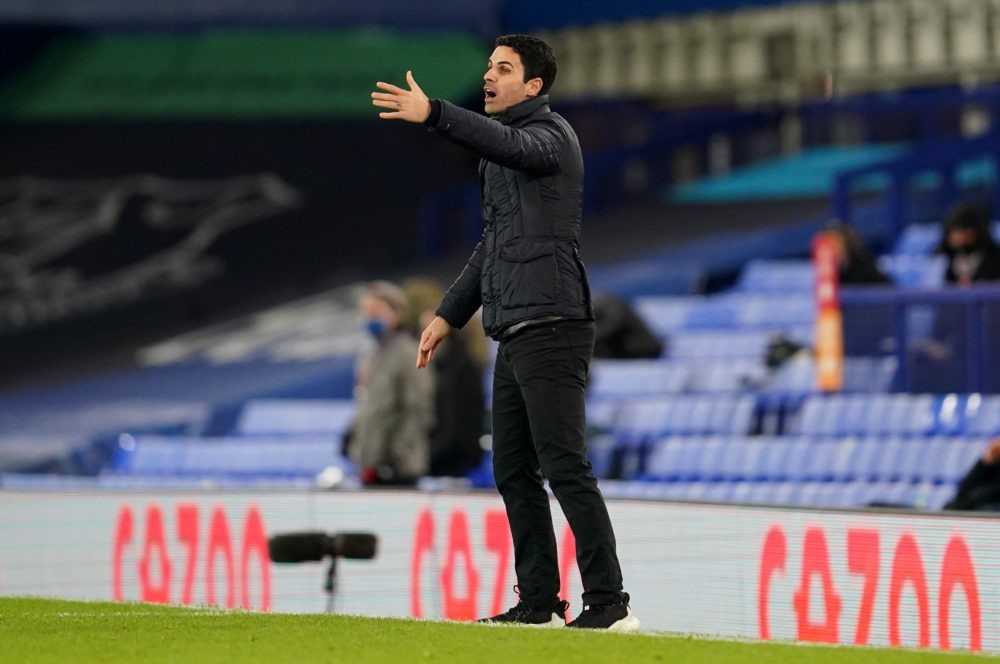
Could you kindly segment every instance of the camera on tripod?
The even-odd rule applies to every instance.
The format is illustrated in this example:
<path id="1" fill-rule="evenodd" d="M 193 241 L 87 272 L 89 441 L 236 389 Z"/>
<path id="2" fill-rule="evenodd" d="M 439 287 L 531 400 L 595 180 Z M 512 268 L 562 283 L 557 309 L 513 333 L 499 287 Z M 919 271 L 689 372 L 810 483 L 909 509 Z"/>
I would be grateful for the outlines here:
<path id="1" fill-rule="evenodd" d="M 330 559 L 324 586 L 327 597 L 326 612 L 333 613 L 336 586 L 336 563 L 338 558 L 367 560 L 375 558 L 377 551 L 377 537 L 374 533 L 351 532 L 329 534 L 321 531 L 302 531 L 275 535 L 268 540 L 268 550 L 271 561 L 277 563 L 321 562 L 325 557 Z"/>

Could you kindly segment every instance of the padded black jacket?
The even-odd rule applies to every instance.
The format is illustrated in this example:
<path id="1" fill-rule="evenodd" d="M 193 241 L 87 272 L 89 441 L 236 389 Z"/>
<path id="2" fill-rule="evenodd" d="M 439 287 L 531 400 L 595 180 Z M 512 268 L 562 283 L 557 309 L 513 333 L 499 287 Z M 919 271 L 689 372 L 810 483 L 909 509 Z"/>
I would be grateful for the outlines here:
<path id="1" fill-rule="evenodd" d="M 481 306 L 484 329 L 487 335 L 498 339 L 507 327 L 523 320 L 550 315 L 587 320 L 594 320 L 589 286 L 579 250 L 584 171 L 581 150 L 575 132 L 564 118 L 550 111 L 547 94 L 523 101 L 496 118 L 486 117 L 441 100 L 432 100 L 432 111 L 426 123 L 436 133 L 482 157 L 479 168 L 484 226 L 482 237 L 458 279 L 451 285 L 436 313 L 454 327 L 462 327 Z"/>

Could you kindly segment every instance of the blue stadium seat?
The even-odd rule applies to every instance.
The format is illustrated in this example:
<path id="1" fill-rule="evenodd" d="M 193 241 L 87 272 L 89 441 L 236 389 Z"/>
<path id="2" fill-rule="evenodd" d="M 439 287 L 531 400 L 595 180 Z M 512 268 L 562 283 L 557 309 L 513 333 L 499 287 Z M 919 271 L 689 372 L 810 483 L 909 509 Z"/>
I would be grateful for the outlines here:
<path id="1" fill-rule="evenodd" d="M 709 483 L 703 499 L 710 502 L 729 502 L 731 499 L 733 484 L 726 482 L 714 482 Z"/>
<path id="2" fill-rule="evenodd" d="M 859 508 L 864 506 L 871 502 L 873 493 L 872 489 L 874 485 L 865 480 L 857 480 L 841 484 L 840 491 L 840 500 L 841 506 Z"/>
<path id="3" fill-rule="evenodd" d="M 755 479 L 769 482 L 784 481 L 790 478 L 791 474 L 789 461 L 792 457 L 791 452 L 795 439 L 779 437 L 769 437 L 763 439 L 760 454 L 755 471 Z"/>
<path id="4" fill-rule="evenodd" d="M 881 449 L 874 460 L 873 477 L 877 482 L 894 482 L 902 479 L 902 463 L 909 441 L 900 437 L 887 437 L 878 443 Z"/>
<path id="5" fill-rule="evenodd" d="M 333 400 L 311 399 L 259 399 L 248 401 L 243 407 L 236 426 L 236 433 L 240 435 L 307 434 L 327 434 L 335 436 L 343 436 L 353 421 L 356 409 L 354 401 L 349 399 Z"/>
<path id="6" fill-rule="evenodd" d="M 831 483 L 828 492 L 829 507 L 844 509 L 858 507 L 855 483 L 851 482 L 846 482 L 839 481 Z"/>
<path id="7" fill-rule="evenodd" d="M 723 481 L 723 457 L 731 452 L 728 440 L 718 436 L 706 436 L 696 439 L 700 448 L 695 474 L 696 479 L 703 481 Z"/>
<path id="8" fill-rule="evenodd" d="M 950 501 L 955 495 L 957 487 L 955 484 L 931 484 L 927 489 L 926 497 L 921 506 L 924 510 L 937 511 L 943 509 L 946 503 Z"/>
<path id="9" fill-rule="evenodd" d="M 662 337 L 666 337 L 676 330 L 682 329 L 691 309 L 704 299 L 703 298 L 650 296 L 636 298 L 633 303 L 634 310 L 654 333 Z"/>
<path id="10" fill-rule="evenodd" d="M 945 483 L 958 483 L 972 467 L 984 452 L 988 441 L 980 438 L 953 438 L 948 440 L 945 455 L 940 463 L 938 480 Z"/>
<path id="11" fill-rule="evenodd" d="M 842 503 L 843 497 L 842 485 L 838 483 L 826 481 L 811 481 L 802 484 L 798 498 L 798 504 L 806 506 L 832 508 L 843 507 Z"/>
<path id="12" fill-rule="evenodd" d="M 650 396 L 682 392 L 688 383 L 690 368 L 686 364 L 653 359 L 647 360 L 612 360 L 603 359 L 592 362 L 587 395 L 594 399 L 618 399 L 641 396 Z"/>
<path id="13" fill-rule="evenodd" d="M 783 460 L 784 466 L 780 473 L 779 478 L 792 483 L 799 483 L 809 478 L 809 464 L 810 458 L 814 451 L 815 444 L 812 439 L 804 437 L 798 437 L 788 441 L 788 450 Z"/>
<path id="14" fill-rule="evenodd" d="M 785 363 L 774 372 L 764 389 L 767 392 L 775 393 L 808 394 L 816 391 L 817 385 L 815 370 L 815 365 L 811 357 L 807 358 L 796 358 Z"/>
<path id="15" fill-rule="evenodd" d="M 936 482 L 953 481 L 947 477 L 946 462 L 951 447 L 955 439 L 941 436 L 934 436 L 926 439 L 921 456 L 915 458 L 916 465 L 913 469 L 913 480 L 920 482 Z"/>
<path id="16" fill-rule="evenodd" d="M 743 482 L 753 479 L 757 472 L 757 465 L 760 461 L 760 452 L 763 448 L 763 443 L 744 436 L 725 436 L 720 456 L 716 462 L 716 476 L 719 480 L 729 482 Z"/>
<path id="17" fill-rule="evenodd" d="M 612 433 L 616 441 L 623 445 L 633 447 L 649 443 L 655 438 L 669 432 L 669 424 L 676 400 L 666 397 L 636 399 L 623 403 L 613 424 Z"/>
<path id="18" fill-rule="evenodd" d="M 871 436 L 858 439 L 855 451 L 851 457 L 846 473 L 847 478 L 855 481 L 866 482 L 874 479 L 879 458 L 883 449 L 884 438 L 880 436 Z"/>
<path id="19" fill-rule="evenodd" d="M 695 480 L 701 478 L 702 460 L 706 453 L 703 437 L 683 437 L 678 439 L 680 443 L 674 462 L 677 468 L 675 476 L 682 480 Z"/>
<path id="20" fill-rule="evenodd" d="M 827 463 L 829 464 L 821 478 L 842 483 L 852 479 L 852 466 L 860 444 L 859 438 L 853 436 L 836 439 L 829 442 L 831 449 Z"/>
<path id="21" fill-rule="evenodd" d="M 782 260 L 754 259 L 744 265 L 735 287 L 738 291 L 748 293 L 810 293 L 814 285 L 814 270 L 810 260 Z"/>
<path id="22" fill-rule="evenodd" d="M 114 472 L 139 475 L 180 475 L 185 467 L 185 455 L 187 447 L 183 438 L 152 436 L 143 436 L 137 439 L 133 438 L 128 447 L 119 447 L 112 465 Z"/>
<path id="23" fill-rule="evenodd" d="M 936 255 L 920 255 L 902 254 L 900 255 L 887 255 L 879 257 L 878 262 L 879 266 L 892 280 L 896 285 L 905 288 L 936 288 L 944 284 L 947 263 L 944 256 Z"/>
<path id="24" fill-rule="evenodd" d="M 687 434 L 707 434 L 716 432 L 718 423 L 713 417 L 721 402 L 723 411 L 730 400 L 728 396 L 723 396 L 718 399 L 707 396 L 700 395 L 687 397 L 678 402 L 671 425 L 672 432 Z"/>
<path id="25" fill-rule="evenodd" d="M 903 230 L 898 237 L 892 249 L 892 255 L 917 255 L 926 256 L 932 254 L 940 241 L 942 234 L 941 226 L 937 224 L 909 224 Z"/>
<path id="26" fill-rule="evenodd" d="M 830 481 L 833 476 L 837 448 L 834 439 L 819 438 L 821 439 L 805 439 L 806 453 L 802 459 L 802 467 L 798 477 L 807 481 Z"/>
<path id="27" fill-rule="evenodd" d="M 690 501 L 707 501 L 711 488 L 711 482 L 697 480 L 697 481 L 681 483 L 682 491 L 679 499 Z"/>
<path id="28" fill-rule="evenodd" d="M 604 399 L 591 396 L 588 396 L 586 407 L 587 424 L 603 431 L 607 431 L 612 429 L 619 415 L 622 405 L 622 400 L 611 398 Z"/>
<path id="29" fill-rule="evenodd" d="M 762 466 L 765 460 L 765 453 L 768 442 L 757 437 L 747 437 L 737 436 L 732 439 L 732 444 L 742 449 L 722 466 L 732 481 L 737 482 L 752 482 L 763 479 L 766 475 Z"/>
<path id="30" fill-rule="evenodd" d="M 698 302 L 697 306 L 693 306 L 687 311 L 682 328 L 689 330 L 712 329 L 734 329 L 740 326 L 739 314 L 733 302 L 720 296 L 706 298 Z"/>
<path id="31" fill-rule="evenodd" d="M 934 433 L 938 435 L 951 436 L 959 436 L 965 433 L 967 424 L 966 417 L 966 397 L 953 394 L 935 397 L 933 409 L 934 417 Z"/>
<path id="32" fill-rule="evenodd" d="M 864 417 L 858 424 L 858 430 L 852 431 L 852 435 L 862 435 L 885 434 L 890 433 L 893 410 L 896 406 L 897 395 L 877 393 L 868 395 L 868 407 Z"/>
<path id="33" fill-rule="evenodd" d="M 967 397 L 965 410 L 966 434 L 973 436 L 983 436 L 988 437 L 1000 435 L 1000 395 L 984 395 L 974 394 Z"/>
<path id="34" fill-rule="evenodd" d="M 815 320 L 815 302 L 811 294 L 798 295 L 743 296 L 737 300 L 737 315 L 740 326 L 747 328 L 788 329 L 812 325 Z"/>
<path id="35" fill-rule="evenodd" d="M 937 416 L 936 415 L 937 406 L 933 395 L 920 394 L 916 395 L 902 394 L 895 394 L 892 399 L 892 403 L 888 409 L 885 433 L 889 434 L 919 436 L 933 435 L 935 429 Z"/>
<path id="36" fill-rule="evenodd" d="M 669 339 L 669 354 L 671 358 L 691 360 L 692 359 L 750 359 L 759 360 L 763 358 L 772 332 L 765 330 L 744 331 L 740 330 L 712 330 L 710 331 L 682 331 L 672 334 Z"/>
<path id="37" fill-rule="evenodd" d="M 691 374 L 688 389 L 693 392 L 739 392 L 763 382 L 766 372 L 763 361 L 763 354 L 761 357 L 723 360 L 707 360 L 695 361 L 692 365 Z"/>
<path id="38" fill-rule="evenodd" d="M 766 494 L 766 500 L 767 504 L 778 505 L 795 505 L 801 488 L 801 482 L 797 481 L 782 482 L 774 483 L 770 486 L 770 492 Z"/>
<path id="39" fill-rule="evenodd" d="M 643 473 L 643 479 L 655 481 L 673 481 L 690 478 L 682 472 L 682 454 L 686 439 L 678 437 L 668 437 L 657 440 L 651 445 Z"/>
<path id="40" fill-rule="evenodd" d="M 898 460 L 899 470 L 899 476 L 901 480 L 916 483 L 927 481 L 933 481 L 933 474 L 929 467 L 933 462 L 933 455 L 937 451 L 936 438 L 912 438 L 905 441 L 901 455 Z"/>
<path id="41" fill-rule="evenodd" d="M 787 429 L 789 433 L 813 436 L 830 436 L 835 435 L 841 422 L 844 403 L 842 395 L 817 395 L 806 399 L 801 408 Z"/>

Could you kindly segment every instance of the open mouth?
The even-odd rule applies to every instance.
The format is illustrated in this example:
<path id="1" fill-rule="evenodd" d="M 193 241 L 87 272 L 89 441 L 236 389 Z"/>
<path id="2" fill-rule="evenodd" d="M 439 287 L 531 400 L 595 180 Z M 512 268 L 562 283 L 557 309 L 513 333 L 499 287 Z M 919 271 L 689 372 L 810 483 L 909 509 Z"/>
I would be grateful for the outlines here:
<path id="1" fill-rule="evenodd" d="M 484 88 L 485 98 L 486 101 L 491 101 L 496 98 L 497 94 L 494 90 L 488 88 Z"/>

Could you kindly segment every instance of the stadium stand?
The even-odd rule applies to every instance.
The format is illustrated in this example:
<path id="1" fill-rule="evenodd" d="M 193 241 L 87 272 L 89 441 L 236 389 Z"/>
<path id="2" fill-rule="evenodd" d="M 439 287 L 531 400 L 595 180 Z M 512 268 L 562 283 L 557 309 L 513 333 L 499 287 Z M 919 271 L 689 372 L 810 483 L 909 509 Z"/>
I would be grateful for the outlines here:
<path id="1" fill-rule="evenodd" d="M 740 94 L 774 73 L 813 82 L 801 73 L 833 67 L 864 89 L 890 74 L 870 69 L 872 54 L 842 47 L 861 35 L 846 21 L 837 48 L 813 48 L 815 54 L 845 52 L 844 62 L 802 62 L 804 70 L 768 68 L 777 25 L 816 44 L 841 17 L 844 3 L 803 3 L 791 24 L 771 20 L 786 2 L 723 0 L 678 3 L 666 17 L 661 4 L 639 0 L 570 12 L 562 1 L 545 7 L 519 0 L 507 4 L 507 18 L 527 31 L 543 27 L 569 52 L 560 69 L 570 118 L 598 148 L 588 154 L 588 211 L 616 202 L 638 171 L 651 183 L 635 191 L 678 200 L 737 198 L 734 232 L 591 267 L 593 288 L 626 297 L 665 343 L 664 357 L 650 360 L 594 362 L 588 388 L 591 455 L 608 493 L 627 497 L 844 507 L 881 503 L 937 510 L 989 438 L 1000 433 L 999 362 L 987 347 L 1000 296 L 983 291 L 958 296 L 940 292 L 945 265 L 934 253 L 941 232 L 933 220 L 947 195 L 981 182 L 996 164 L 973 166 L 1000 153 L 997 133 L 982 129 L 977 140 L 914 145 L 966 120 L 965 107 L 988 110 L 999 105 L 997 90 L 934 89 L 805 101 L 799 108 L 799 142 L 821 135 L 863 136 L 868 145 L 812 146 L 785 140 L 785 113 L 643 112 L 622 99 L 593 104 L 591 82 L 606 94 L 719 93 Z M 340 448 L 353 414 L 353 363 L 361 345 L 359 323 L 342 298 L 324 293 L 307 301 L 286 303 L 220 330 L 183 335 L 146 348 L 140 357 L 153 368 L 0 401 L 0 482 L 4 486 L 315 486 L 326 475 L 350 483 L 354 470 Z M 845 319 L 876 310 L 889 313 L 864 350 L 845 357 L 843 391 L 819 394 L 811 351 L 815 320 L 812 264 L 804 258 L 810 239 L 830 215 L 781 228 L 756 230 L 741 206 L 751 196 L 827 195 L 834 177 L 834 211 L 882 250 L 880 266 L 894 280 L 896 294 L 845 292 Z M 762 58 L 714 70 L 705 64 L 727 47 L 720 39 L 679 54 L 660 80 L 642 68 L 651 30 L 727 25 L 753 26 L 747 47 Z M 944 320 L 973 341 L 951 348 L 966 371 L 937 391 L 913 389 L 928 373 L 913 352 Z M 328 173 L 304 159 L 301 149 L 294 158 L 306 166 L 256 178 L 264 194 L 280 193 L 281 213 L 299 219 L 301 201 L 328 191 Z M 730 151 L 724 165 L 705 169 L 680 187 L 651 176 L 692 148 L 701 157 L 724 143 Z M 439 217 L 441 237 L 452 192 L 478 221 L 476 200 L 443 176 L 412 185 L 411 203 L 426 189 L 441 187 L 444 204 L 423 198 L 424 216 Z M 493 33 L 499 3 L 489 2 L 454 15 L 436 14 L 422 24 Z M 965 65 L 982 61 L 970 36 L 979 25 L 956 17 L 941 26 L 959 34 L 935 34 L 935 44 L 962 44 Z M 38 165 L 29 159 L 3 179 L 18 205 L 48 180 L 21 176 Z M 101 4 L 73 1 L 59 21 L 91 28 Z M 331 263 L 330 247 L 344 258 L 356 248 L 313 234 L 316 264 Z M 791 149 L 800 154 L 769 169 L 728 170 L 749 160 Z M 767 352 L 777 337 L 804 347 L 778 366 L 768 366 Z M 244 21 L 267 23 L 278 10 L 256 0 L 240 11 Z M 375 140 L 361 125 L 326 134 L 329 140 Z M 907 55 L 896 76 L 921 75 L 932 64 Z M 283 154 L 296 131 L 263 125 Z M 265 249 L 287 224 L 277 220 L 258 225 Z M 391 235 L 408 249 L 421 243 L 373 225 L 372 243 Z M 386 17 L 399 9 L 384 0 L 357 12 Z M 469 481 L 478 486 L 489 484 L 489 455 Z M 918 2 L 881 2 L 915 19 Z M 157 181 L 153 208 L 166 215 L 162 185 L 191 185 Z M 637 37 L 631 49 L 615 49 L 623 29 Z M 307 140 L 327 165 L 327 151 L 307 128 Z M 326 232 L 331 216 L 313 212 L 307 219 Z M 52 17 L 24 4 L 19 20 Z M 596 81 L 578 75 L 600 54 Z M 172 25 L 185 27 L 198 20 L 178 11 Z M 897 132 L 895 118 L 907 114 L 913 126 Z M 330 9 L 318 17 L 336 25 L 342 19 Z M 399 248 L 387 251 L 379 265 L 392 265 Z M 766 149 L 754 148 L 768 130 L 774 138 Z M 857 116 L 859 128 L 842 125 L 841 115 Z M 10 306 L 11 321 L 32 309 Z M 86 145 L 109 145 L 100 131 Z M 351 173 L 384 171 L 350 164 Z M 226 139 L 242 147 L 245 136 L 239 132 Z M 302 262 L 293 255 L 277 272 Z M 70 310 L 53 306 L 53 320 Z M 147 7 L 146 21 L 163 18 Z M 465 163 L 444 170 L 464 174 Z M 638 15 L 649 23 L 625 25 Z"/>

